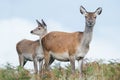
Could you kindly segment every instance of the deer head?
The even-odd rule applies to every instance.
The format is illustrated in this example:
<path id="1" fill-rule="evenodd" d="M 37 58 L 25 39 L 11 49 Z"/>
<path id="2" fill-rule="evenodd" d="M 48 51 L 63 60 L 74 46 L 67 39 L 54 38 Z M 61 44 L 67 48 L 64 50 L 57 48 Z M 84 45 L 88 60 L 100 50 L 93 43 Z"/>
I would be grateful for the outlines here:
<path id="1" fill-rule="evenodd" d="M 42 36 L 46 34 L 47 32 L 47 26 L 45 22 L 42 20 L 44 19 L 40 20 L 43 22 L 41 24 L 37 19 L 36 21 L 38 25 L 35 29 L 30 32 L 35 35 Z"/>
<path id="2" fill-rule="evenodd" d="M 80 8 L 81 15 L 82 13 L 85 17 L 87 27 L 88 26 L 92 26 L 92 28 L 95 24 L 97 15 L 100 15 L 102 11 L 102 8 L 100 6 L 98 9 L 97 8 L 95 12 L 87 12 L 85 8 L 82 6 Z"/>

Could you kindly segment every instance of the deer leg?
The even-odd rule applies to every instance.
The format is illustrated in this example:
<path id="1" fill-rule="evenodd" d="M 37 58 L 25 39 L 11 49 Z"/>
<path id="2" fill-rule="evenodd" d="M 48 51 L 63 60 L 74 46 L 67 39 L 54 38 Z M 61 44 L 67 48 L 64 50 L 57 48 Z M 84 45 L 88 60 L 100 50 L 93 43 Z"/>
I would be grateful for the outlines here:
<path id="1" fill-rule="evenodd" d="M 82 74 L 83 62 L 83 57 L 80 57 L 78 61 L 78 67 L 80 75 L 80 77 L 81 79 L 83 74 Z"/>
<path id="2" fill-rule="evenodd" d="M 70 62 L 73 75 L 75 72 L 75 57 L 74 56 L 70 56 Z"/>
<path id="3" fill-rule="evenodd" d="M 51 65 L 54 61 L 55 60 L 51 55 L 50 58 L 49 65 Z"/>
<path id="4" fill-rule="evenodd" d="M 38 73 L 37 61 L 37 59 L 36 57 L 33 61 L 34 65 L 35 74 Z"/>
<path id="5" fill-rule="evenodd" d="M 44 55 L 45 63 L 44 67 L 45 65 L 45 69 L 49 70 L 49 65 L 50 59 L 50 55 L 47 50 L 46 52 L 45 50 Z"/>
<path id="6" fill-rule="evenodd" d="M 24 57 L 21 55 L 19 55 L 19 62 L 21 67 L 23 67 L 24 61 Z"/>
<path id="7" fill-rule="evenodd" d="M 43 59 L 41 60 L 39 60 L 39 72 L 41 72 L 43 64 Z"/>
<path id="8" fill-rule="evenodd" d="M 27 60 L 24 59 L 23 66 L 26 64 Z"/>

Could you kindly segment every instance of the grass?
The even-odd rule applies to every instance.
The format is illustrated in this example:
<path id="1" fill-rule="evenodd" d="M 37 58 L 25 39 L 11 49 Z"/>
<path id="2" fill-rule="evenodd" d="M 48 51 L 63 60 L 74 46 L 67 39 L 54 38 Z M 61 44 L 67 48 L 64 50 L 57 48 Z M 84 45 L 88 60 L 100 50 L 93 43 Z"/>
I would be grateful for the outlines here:
<path id="1" fill-rule="evenodd" d="M 73 74 L 71 74 L 71 66 L 69 64 L 63 68 L 59 65 L 61 64 L 56 64 L 52 69 L 52 70 L 48 72 L 49 71 L 44 71 L 40 74 L 32 74 L 27 70 L 20 67 L 15 67 L 11 65 L 8 62 L 4 68 L 0 68 L 0 80 L 79 80 L 79 74 L 77 69 L 76 68 L 76 72 L 73 76 Z M 112 60 L 108 61 L 107 65 L 103 60 L 99 60 L 95 61 L 86 60 L 84 61 L 83 70 L 83 77 L 84 79 L 82 80 L 120 80 L 120 62 L 119 62 L 116 60 Z"/>
<path id="2" fill-rule="evenodd" d="M 8 63 L 7 63 L 5 67 L 6 68 L 0 68 L 0 80 L 30 80 L 31 77 L 30 76 L 29 71 L 26 70 L 20 67 L 17 67 L 15 70 L 15 67 L 14 67 Z"/>

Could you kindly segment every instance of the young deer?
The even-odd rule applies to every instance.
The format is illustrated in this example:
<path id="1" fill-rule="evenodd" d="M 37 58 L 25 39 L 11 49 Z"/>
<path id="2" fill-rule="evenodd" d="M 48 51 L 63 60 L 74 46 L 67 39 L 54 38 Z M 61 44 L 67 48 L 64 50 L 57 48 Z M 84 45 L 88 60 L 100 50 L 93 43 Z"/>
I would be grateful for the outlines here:
<path id="1" fill-rule="evenodd" d="M 78 61 L 80 76 L 82 75 L 82 69 L 83 59 L 87 53 L 89 49 L 89 45 L 91 41 L 93 32 L 93 27 L 94 27 L 97 15 L 100 15 L 102 11 L 102 8 L 100 7 L 94 12 L 87 12 L 85 8 L 81 6 L 80 9 L 81 14 L 84 14 L 85 16 L 85 20 L 86 20 L 85 24 L 85 28 L 84 32 L 72 32 L 74 33 L 60 32 L 56 31 L 52 32 L 49 33 L 42 38 L 42 40 L 41 40 L 44 53 L 45 61 L 45 68 L 48 69 L 49 69 L 49 65 L 51 65 L 48 63 L 51 63 L 56 59 L 60 61 L 70 61 L 70 62 L 72 69 L 72 73 L 76 72 L 75 71 L 75 60 L 79 60 Z"/>
<path id="2" fill-rule="evenodd" d="M 33 61 L 34 65 L 35 73 L 38 73 L 37 61 L 39 61 L 39 70 L 40 72 L 42 67 L 44 55 L 43 52 L 43 50 L 41 45 L 41 37 L 43 37 L 47 32 L 47 28 L 45 27 L 47 27 L 44 21 L 42 19 L 42 24 L 37 20 L 36 20 L 38 24 L 38 27 L 35 29 L 31 31 L 31 33 L 39 36 L 40 38 L 39 40 L 33 41 L 25 39 L 20 41 L 20 42 L 17 43 L 16 48 L 18 53 L 20 66 L 22 66 L 23 67 L 26 63 L 28 61 Z"/>

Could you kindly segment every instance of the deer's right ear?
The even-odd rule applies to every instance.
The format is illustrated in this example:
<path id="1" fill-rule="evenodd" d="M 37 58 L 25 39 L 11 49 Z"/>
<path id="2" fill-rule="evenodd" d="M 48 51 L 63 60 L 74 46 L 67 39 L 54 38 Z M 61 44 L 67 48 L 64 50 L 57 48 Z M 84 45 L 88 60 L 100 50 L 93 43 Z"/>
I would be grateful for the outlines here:
<path id="1" fill-rule="evenodd" d="M 80 6 L 80 13 L 85 15 L 87 11 L 86 10 L 83 6 Z"/>
<path id="2" fill-rule="evenodd" d="M 38 26 L 42 26 L 42 25 L 36 18 L 36 21 L 38 25 Z"/>

